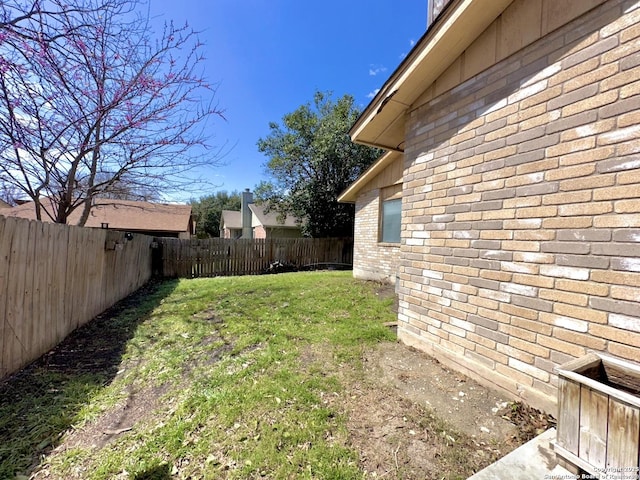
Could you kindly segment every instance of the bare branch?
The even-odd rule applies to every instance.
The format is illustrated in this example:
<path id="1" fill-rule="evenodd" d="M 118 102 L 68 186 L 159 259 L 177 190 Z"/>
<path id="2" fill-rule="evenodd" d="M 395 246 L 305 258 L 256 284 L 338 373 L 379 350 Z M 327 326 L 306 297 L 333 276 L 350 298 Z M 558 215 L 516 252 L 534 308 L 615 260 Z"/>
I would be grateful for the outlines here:
<path id="1" fill-rule="evenodd" d="M 207 83 L 200 72 L 202 48 L 194 31 L 167 23 L 160 37 L 154 41 L 147 16 L 140 14 L 142 3 L 126 0 L 32 0 L 27 6 L 18 0 L 9 0 L 0 6 L 0 118 L 0 183 L 18 188 L 37 203 L 41 195 L 54 199 L 55 221 L 64 223 L 75 209 L 83 206 L 80 225 L 87 219 L 92 197 L 119 195 L 125 190 L 156 194 L 182 184 L 187 174 L 200 167 L 215 165 L 221 152 L 208 145 L 208 121 L 213 117 L 223 118 L 223 112 L 214 101 L 216 89 Z"/>

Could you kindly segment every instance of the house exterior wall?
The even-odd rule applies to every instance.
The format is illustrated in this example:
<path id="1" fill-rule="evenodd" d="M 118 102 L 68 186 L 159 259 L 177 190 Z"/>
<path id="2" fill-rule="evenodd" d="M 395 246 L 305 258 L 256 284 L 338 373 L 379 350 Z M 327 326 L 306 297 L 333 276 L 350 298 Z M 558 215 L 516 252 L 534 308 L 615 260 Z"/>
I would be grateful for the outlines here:
<path id="1" fill-rule="evenodd" d="M 268 227 L 267 238 L 302 238 L 302 232 L 300 228 L 272 227 Z"/>
<path id="2" fill-rule="evenodd" d="M 354 232 L 354 257 L 353 274 L 355 278 L 379 281 L 395 284 L 400 262 L 400 244 L 380 242 L 381 191 L 385 188 L 402 184 L 404 165 L 403 158 L 400 156 L 373 178 L 361 189 L 356 200 Z"/>
<path id="3" fill-rule="evenodd" d="M 259 239 L 263 239 L 267 238 L 267 232 L 264 226 L 260 225 L 255 225 L 253 228 L 253 238 Z"/>
<path id="4" fill-rule="evenodd" d="M 355 278 L 380 281 L 395 284 L 400 262 L 400 244 L 384 243 L 379 242 L 380 188 L 374 188 L 359 195 L 356 204 L 356 209 L 354 231 L 354 255 L 353 274 Z"/>
<path id="5" fill-rule="evenodd" d="M 239 238 L 242 234 L 242 229 L 235 229 L 224 226 L 222 230 L 222 238 L 229 239 L 234 239 Z"/>
<path id="6" fill-rule="evenodd" d="M 637 2 L 610 0 L 511 54 L 452 89 L 426 92 L 407 117 L 403 201 L 403 224 L 399 276 L 399 338 L 436 356 L 439 360 L 534 405 L 551 410 L 555 402 L 557 379 L 553 368 L 592 349 L 636 361 L 640 358 L 640 109 L 640 13 Z M 360 197 L 357 204 L 356 239 L 377 220 L 374 190 Z M 367 245 L 356 242 L 356 267 L 366 271 Z M 495 29 L 498 37 L 502 28 L 494 23 L 485 33 Z M 470 56 L 461 67 L 474 61 Z M 516 0 L 517 9 L 526 3 Z"/>
<path id="7" fill-rule="evenodd" d="M 253 238 L 259 239 L 272 238 L 298 238 L 302 237 L 301 229 L 289 228 L 267 227 L 266 228 L 262 225 L 256 225 L 253 229 Z"/>

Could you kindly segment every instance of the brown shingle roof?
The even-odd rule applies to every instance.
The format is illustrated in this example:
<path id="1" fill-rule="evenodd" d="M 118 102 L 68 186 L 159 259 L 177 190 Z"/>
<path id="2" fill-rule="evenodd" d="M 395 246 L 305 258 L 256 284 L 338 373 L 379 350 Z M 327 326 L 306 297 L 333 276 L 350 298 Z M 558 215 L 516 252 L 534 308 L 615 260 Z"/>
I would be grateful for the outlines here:
<path id="1" fill-rule="evenodd" d="M 241 229 L 242 227 L 241 211 L 222 210 L 222 222 L 224 227 L 232 229 Z"/>
<path id="2" fill-rule="evenodd" d="M 96 199 L 86 223 L 86 227 L 100 227 L 104 223 L 108 223 L 108 228 L 122 230 L 179 232 L 190 232 L 191 205 L 183 205 L 133 201 L 109 199 Z M 28 202 L 16 207 L 2 210 L 2 215 L 32 219 L 36 219 L 34 203 Z M 79 207 L 69 216 L 68 224 L 77 224 L 83 209 Z M 42 199 L 43 203 L 51 213 L 51 205 L 49 199 Z M 52 221 L 43 211 L 42 220 L 46 222 Z"/>

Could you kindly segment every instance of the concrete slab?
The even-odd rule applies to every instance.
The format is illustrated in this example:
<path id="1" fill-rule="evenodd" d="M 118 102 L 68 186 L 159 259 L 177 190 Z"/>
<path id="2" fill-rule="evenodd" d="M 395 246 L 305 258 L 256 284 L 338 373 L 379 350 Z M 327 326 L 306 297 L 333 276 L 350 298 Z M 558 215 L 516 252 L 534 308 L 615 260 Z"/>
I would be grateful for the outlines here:
<path id="1" fill-rule="evenodd" d="M 558 465 L 551 443 L 556 437 L 556 430 L 552 428 L 513 451 L 498 461 L 473 475 L 467 480 L 537 480 L 570 479 L 577 478 L 571 472 Z"/>

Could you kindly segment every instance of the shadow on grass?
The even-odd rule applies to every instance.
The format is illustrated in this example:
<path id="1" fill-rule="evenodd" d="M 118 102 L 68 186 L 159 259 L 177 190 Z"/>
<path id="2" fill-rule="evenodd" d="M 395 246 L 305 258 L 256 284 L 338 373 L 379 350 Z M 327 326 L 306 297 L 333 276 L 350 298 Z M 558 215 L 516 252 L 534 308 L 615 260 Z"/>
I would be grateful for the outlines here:
<path id="1" fill-rule="evenodd" d="M 170 468 L 168 464 L 163 464 L 151 468 L 141 473 L 137 474 L 133 477 L 133 480 L 168 480 L 172 478 L 170 472 Z"/>
<path id="2" fill-rule="evenodd" d="M 111 382 L 117 373 L 128 342 L 133 337 L 138 326 L 146 320 L 150 314 L 175 288 L 178 280 L 147 284 L 71 334 L 54 349 L 21 371 L 0 382 L 0 478 L 12 479 L 17 475 L 28 475 L 38 464 L 43 454 L 55 447 L 66 430 L 71 427 L 77 414 L 96 392 Z M 154 476 L 149 478 L 166 478 Z"/>

